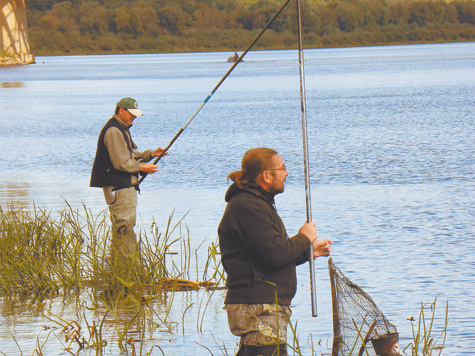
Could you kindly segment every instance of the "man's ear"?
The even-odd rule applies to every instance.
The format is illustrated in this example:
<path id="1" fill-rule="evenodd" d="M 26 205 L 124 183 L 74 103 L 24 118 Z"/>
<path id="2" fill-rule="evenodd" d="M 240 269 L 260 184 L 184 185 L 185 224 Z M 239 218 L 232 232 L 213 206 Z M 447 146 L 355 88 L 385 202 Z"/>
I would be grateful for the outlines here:
<path id="1" fill-rule="evenodd" d="M 270 184 L 272 181 L 272 176 L 271 171 L 263 171 L 262 174 L 262 179 L 266 184 Z"/>

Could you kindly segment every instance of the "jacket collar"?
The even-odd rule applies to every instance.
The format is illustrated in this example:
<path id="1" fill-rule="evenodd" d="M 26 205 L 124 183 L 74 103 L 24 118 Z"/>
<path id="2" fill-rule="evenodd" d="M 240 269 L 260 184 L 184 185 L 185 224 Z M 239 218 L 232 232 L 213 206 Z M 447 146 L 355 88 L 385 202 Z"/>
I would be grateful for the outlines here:
<path id="1" fill-rule="evenodd" d="M 246 184 L 242 189 L 234 182 L 228 189 L 225 196 L 225 201 L 228 202 L 236 195 L 242 193 L 247 193 L 255 196 L 268 202 L 271 206 L 275 207 L 274 195 L 269 192 L 263 188 L 259 185 L 251 182 Z"/>

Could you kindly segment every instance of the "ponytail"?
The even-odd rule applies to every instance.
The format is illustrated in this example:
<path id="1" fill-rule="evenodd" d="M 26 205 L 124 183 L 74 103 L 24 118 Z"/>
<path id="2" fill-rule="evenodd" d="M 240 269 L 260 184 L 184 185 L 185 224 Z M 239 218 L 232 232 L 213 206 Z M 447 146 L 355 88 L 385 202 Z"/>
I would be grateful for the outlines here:
<path id="1" fill-rule="evenodd" d="M 228 181 L 230 179 L 238 185 L 241 189 L 250 182 L 257 183 L 257 177 L 264 171 L 273 168 L 273 159 L 278 153 L 273 149 L 262 147 L 259 147 L 248 150 L 243 157 L 241 167 L 241 171 L 237 171 L 230 173 L 227 177 Z"/>

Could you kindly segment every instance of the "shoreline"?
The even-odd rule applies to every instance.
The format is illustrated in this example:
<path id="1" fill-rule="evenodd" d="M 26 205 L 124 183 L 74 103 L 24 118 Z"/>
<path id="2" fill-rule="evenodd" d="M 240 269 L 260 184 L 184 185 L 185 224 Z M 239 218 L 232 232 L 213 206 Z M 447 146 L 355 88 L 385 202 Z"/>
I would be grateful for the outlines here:
<path id="1" fill-rule="evenodd" d="M 103 51 L 75 51 L 59 52 L 55 51 L 47 52 L 41 50 L 37 51 L 36 56 L 44 57 L 51 56 L 70 56 L 93 55 L 113 55 L 136 54 L 177 53 L 195 53 L 218 52 L 228 53 L 241 52 L 244 50 L 234 48 L 206 48 L 198 47 L 194 50 L 190 50 L 189 48 L 183 49 L 176 48 L 174 51 L 165 51 L 141 50 Z M 396 41 L 386 42 L 364 43 L 323 45 L 313 46 L 312 45 L 304 47 L 304 50 L 313 49 L 345 48 L 366 47 L 393 46 L 417 45 L 426 44 L 467 43 L 475 43 L 472 39 L 467 39 L 465 40 L 460 40 L 448 41 L 444 40 L 434 41 Z M 298 48 L 292 46 L 286 47 L 265 46 L 254 49 L 259 51 L 276 50 L 294 50 Z"/>

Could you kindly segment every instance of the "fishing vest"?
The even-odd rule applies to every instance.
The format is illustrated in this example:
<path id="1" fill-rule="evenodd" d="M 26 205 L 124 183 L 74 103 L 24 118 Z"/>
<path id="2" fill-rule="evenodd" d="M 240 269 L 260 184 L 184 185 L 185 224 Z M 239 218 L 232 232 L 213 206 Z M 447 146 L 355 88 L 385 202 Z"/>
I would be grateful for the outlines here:
<path id="1" fill-rule="evenodd" d="M 138 176 L 138 173 L 131 173 L 118 170 L 114 168 L 109 156 L 104 140 L 105 135 L 108 129 L 112 127 L 115 127 L 120 130 L 123 135 L 125 141 L 132 158 L 132 151 L 136 146 L 127 133 L 127 129 L 122 126 L 117 120 L 116 118 L 112 117 L 105 125 L 101 131 L 98 139 L 96 155 L 95 157 L 91 174 L 90 187 L 99 187 L 110 186 L 120 188 L 130 187 L 132 184 L 132 176 Z"/>

